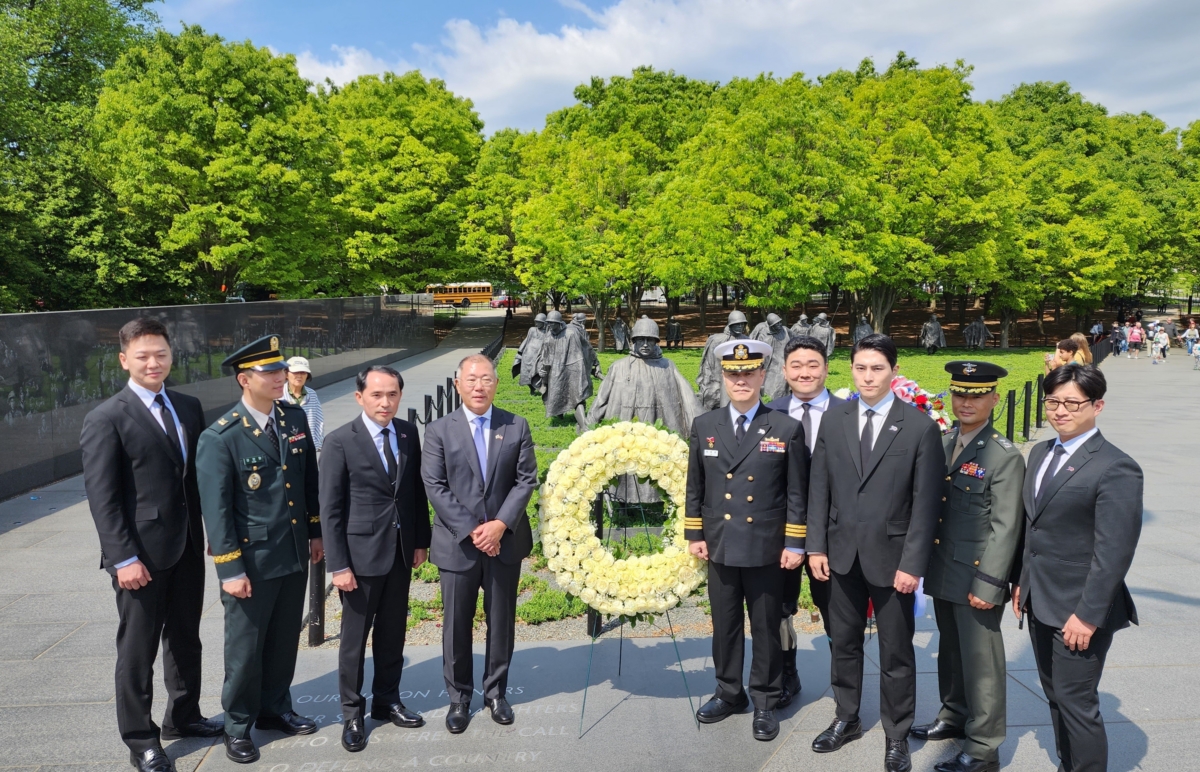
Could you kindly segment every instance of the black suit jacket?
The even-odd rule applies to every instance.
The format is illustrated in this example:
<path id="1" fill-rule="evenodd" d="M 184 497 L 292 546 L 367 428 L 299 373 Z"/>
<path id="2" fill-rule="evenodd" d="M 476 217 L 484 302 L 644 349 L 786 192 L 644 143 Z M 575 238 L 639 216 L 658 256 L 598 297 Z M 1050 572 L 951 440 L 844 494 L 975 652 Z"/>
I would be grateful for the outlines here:
<path id="1" fill-rule="evenodd" d="M 755 567 L 779 563 L 784 547 L 805 548 L 805 536 L 808 459 L 801 425 L 785 413 L 760 405 L 740 445 L 736 439 L 728 405 L 695 417 L 691 431 L 684 527 L 688 541 L 706 541 L 710 561 L 736 567 Z"/>
<path id="2" fill-rule="evenodd" d="M 509 565 L 518 563 L 532 551 L 533 538 L 526 507 L 538 484 L 536 459 L 530 429 L 524 418 L 493 406 L 487 470 L 480 470 L 470 424 L 461 407 L 426 427 L 421 472 L 427 494 L 435 512 L 430 558 L 440 569 L 465 572 L 484 556 L 475 547 L 470 537 L 472 530 L 487 520 L 501 520 L 508 527 L 501 540 L 499 559 Z"/>
<path id="3" fill-rule="evenodd" d="M 1097 432 L 1070 456 L 1049 482 L 1039 503 L 1034 496 L 1034 487 L 1047 453 L 1051 451 L 1056 440 L 1041 443 L 1031 451 L 1023 489 L 1026 521 L 1025 538 L 1020 574 L 1021 608 L 1030 609 L 1040 622 L 1061 628 L 1073 613 L 1084 622 L 1115 631 L 1137 621 L 1136 609 L 1124 580 L 1132 562 L 1142 524 L 1143 476 L 1139 465 Z"/>
<path id="4" fill-rule="evenodd" d="M 101 567 L 115 575 L 115 565 L 135 556 L 152 572 L 173 567 L 183 554 L 190 533 L 192 550 L 203 556 L 204 537 L 195 466 L 197 439 L 204 429 L 203 412 L 198 399 L 168 389 L 166 393 L 179 418 L 188 452 L 186 461 L 140 398 L 128 386 L 87 414 L 80 437 L 86 494 L 101 544 Z"/>
<path id="5" fill-rule="evenodd" d="M 858 400 L 830 407 L 822 418 L 813 455 L 809 489 L 808 552 L 828 554 L 831 570 L 841 574 L 849 573 L 857 555 L 866 579 L 875 586 L 892 587 L 897 569 L 918 577 L 926 573 L 941 507 L 942 484 L 946 469 L 940 429 L 928 416 L 896 397 L 886 417 L 864 470 L 859 455 Z"/>
<path id="6" fill-rule="evenodd" d="M 320 512 L 326 563 L 331 572 L 350 567 L 357 576 L 384 576 L 392 569 L 398 550 L 406 566 L 412 567 L 414 549 L 426 549 L 430 546 L 431 530 L 426 493 L 420 476 L 421 454 L 417 428 L 409 422 L 394 418 L 391 425 L 399 450 L 397 461 L 399 475 L 395 482 L 389 479 L 373 439 L 361 415 L 325 437 L 320 465 Z"/>

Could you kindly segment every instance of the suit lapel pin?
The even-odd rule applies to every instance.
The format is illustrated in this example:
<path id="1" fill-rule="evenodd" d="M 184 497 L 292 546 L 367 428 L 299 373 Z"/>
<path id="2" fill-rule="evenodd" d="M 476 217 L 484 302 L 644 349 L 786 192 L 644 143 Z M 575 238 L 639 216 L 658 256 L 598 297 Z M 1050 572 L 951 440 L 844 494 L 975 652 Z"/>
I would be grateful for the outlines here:
<path id="1" fill-rule="evenodd" d="M 889 426 L 889 431 L 895 432 L 899 431 L 898 427 L 894 425 Z"/>
<path id="2" fill-rule="evenodd" d="M 985 441 L 981 440 L 977 442 L 977 446 L 981 447 L 985 445 Z"/>
<path id="3" fill-rule="evenodd" d="M 1075 470 L 1075 468 L 1071 466 L 1068 466 L 1067 469 L 1068 472 L 1074 472 Z"/>
<path id="4" fill-rule="evenodd" d="M 503 439 L 503 435 L 499 433 L 498 432 L 495 436 L 496 441 L 497 440 L 501 440 Z"/>
<path id="5" fill-rule="evenodd" d="M 766 434 L 766 429 L 764 428 L 760 428 L 759 430 L 758 428 L 758 433 L 761 435 Z"/>
<path id="6" fill-rule="evenodd" d="M 408 436 L 404 433 L 401 433 L 400 436 L 402 439 L 406 439 L 407 437 Z"/>

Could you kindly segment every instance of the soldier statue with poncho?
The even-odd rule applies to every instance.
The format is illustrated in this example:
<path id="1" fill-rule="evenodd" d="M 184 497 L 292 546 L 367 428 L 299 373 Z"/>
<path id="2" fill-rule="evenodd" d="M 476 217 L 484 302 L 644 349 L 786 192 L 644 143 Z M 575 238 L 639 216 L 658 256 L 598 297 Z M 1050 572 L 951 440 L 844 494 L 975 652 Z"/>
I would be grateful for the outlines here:
<path id="1" fill-rule="evenodd" d="M 931 355 L 935 354 L 939 349 L 947 346 L 943 330 L 938 319 L 937 314 L 931 314 L 930 319 L 923 326 L 920 335 L 919 344 Z"/>
<path id="2" fill-rule="evenodd" d="M 513 378 L 519 376 L 519 384 L 529 388 L 531 394 L 538 394 L 540 385 L 539 364 L 540 353 L 546 337 L 545 324 L 547 317 L 545 313 L 540 313 L 535 316 L 534 326 L 530 327 L 525 338 L 520 345 L 512 366 L 512 372 Z"/>
<path id="3" fill-rule="evenodd" d="M 626 323 L 619 314 L 611 326 L 611 330 L 614 341 L 614 351 L 619 353 L 626 351 L 629 345 L 629 329 Z"/>
<path id="4" fill-rule="evenodd" d="M 746 338 L 747 318 L 743 312 L 736 310 L 729 313 L 726 328 L 720 333 L 716 333 L 708 337 L 704 348 L 700 370 L 697 380 L 700 403 L 707 411 L 727 405 L 729 400 L 724 387 L 721 362 L 715 351 L 717 346 L 730 340 Z"/>
<path id="5" fill-rule="evenodd" d="M 988 340 L 994 337 L 986 325 L 984 316 L 982 315 L 969 324 L 963 331 L 964 341 L 968 347 L 973 349 L 982 348 L 986 346 Z"/>
<path id="6" fill-rule="evenodd" d="M 855 328 L 853 336 L 853 342 L 856 344 L 868 335 L 873 334 L 874 331 L 866 316 L 861 316 L 859 325 Z"/>
<path id="7" fill-rule="evenodd" d="M 808 335 L 820 341 L 826 345 L 827 357 L 832 356 L 836 342 L 836 332 L 832 327 L 825 313 L 820 313 L 816 318 L 808 333 Z"/>
<path id="8" fill-rule="evenodd" d="M 559 311 L 551 311 L 546 318 L 546 336 L 539 359 L 540 387 L 547 417 L 574 415 L 580 432 L 586 430 L 585 402 L 593 394 L 592 375 L 601 376 L 598 359 L 582 331 L 570 331 Z"/>
<path id="9" fill-rule="evenodd" d="M 792 336 L 781 317 L 773 313 L 769 313 L 765 321 L 756 326 L 750 335 L 751 339 L 761 341 L 771 346 L 772 352 L 766 364 L 766 374 L 762 394 L 769 402 L 782 397 L 790 393 L 788 385 L 783 373 L 784 351 Z"/>

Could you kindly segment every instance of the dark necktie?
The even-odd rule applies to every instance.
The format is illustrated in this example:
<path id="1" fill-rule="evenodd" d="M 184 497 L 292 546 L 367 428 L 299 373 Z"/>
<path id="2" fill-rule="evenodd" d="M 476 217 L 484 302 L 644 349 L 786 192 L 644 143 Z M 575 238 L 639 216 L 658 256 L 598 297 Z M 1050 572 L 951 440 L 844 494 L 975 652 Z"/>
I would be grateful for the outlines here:
<path id="1" fill-rule="evenodd" d="M 805 401 L 802 405 L 802 410 L 801 425 L 803 429 L 805 441 L 810 451 L 814 446 L 814 441 L 810 411 L 812 406 Z"/>
<path id="2" fill-rule="evenodd" d="M 159 405 L 161 417 L 165 432 L 175 448 L 179 450 L 182 458 L 183 453 L 182 446 L 172 413 L 168 408 L 162 393 L 155 396 L 155 402 Z"/>
<path id="3" fill-rule="evenodd" d="M 746 433 L 746 415 L 739 415 L 736 422 L 735 437 L 738 443 L 740 444 Z"/>
<path id="4" fill-rule="evenodd" d="M 865 473 L 872 450 L 873 444 L 872 418 L 875 414 L 875 410 L 869 409 L 865 411 L 865 424 L 860 439 L 860 460 L 864 473 Z"/>
<path id="5" fill-rule="evenodd" d="M 396 477 L 396 473 L 397 465 L 395 456 L 392 448 L 389 428 L 383 428 L 381 431 L 383 442 L 384 455 L 386 459 L 386 471 L 389 480 L 394 481 Z"/>
<path id="6" fill-rule="evenodd" d="M 1047 466 L 1039 482 L 1038 493 L 1036 498 L 1037 504 L 1042 501 L 1048 488 L 1048 484 L 1054 477 L 1066 451 L 1062 444 L 1056 444 L 1053 450 L 1053 456 L 1050 462 Z"/>
<path id="7" fill-rule="evenodd" d="M 276 430 L 273 416 L 269 417 L 264 430 L 266 435 L 272 446 L 278 448 L 279 440 Z"/>

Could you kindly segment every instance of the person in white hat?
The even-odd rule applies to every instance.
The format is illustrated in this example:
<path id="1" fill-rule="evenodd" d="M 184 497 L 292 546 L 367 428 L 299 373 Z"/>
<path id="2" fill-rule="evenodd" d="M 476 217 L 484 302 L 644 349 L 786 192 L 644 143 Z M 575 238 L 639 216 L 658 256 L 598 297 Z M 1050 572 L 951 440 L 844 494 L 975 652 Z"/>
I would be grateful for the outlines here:
<path id="1" fill-rule="evenodd" d="M 296 356 L 287 360 L 286 364 L 288 369 L 287 384 L 283 399 L 290 403 L 301 407 L 306 413 L 315 446 L 319 453 L 322 449 L 324 434 L 324 419 L 322 406 L 315 391 L 305 386 L 313 378 L 308 358 Z"/>

